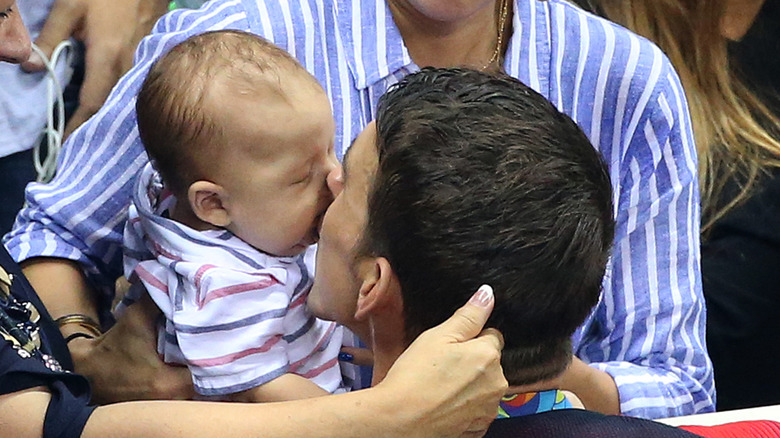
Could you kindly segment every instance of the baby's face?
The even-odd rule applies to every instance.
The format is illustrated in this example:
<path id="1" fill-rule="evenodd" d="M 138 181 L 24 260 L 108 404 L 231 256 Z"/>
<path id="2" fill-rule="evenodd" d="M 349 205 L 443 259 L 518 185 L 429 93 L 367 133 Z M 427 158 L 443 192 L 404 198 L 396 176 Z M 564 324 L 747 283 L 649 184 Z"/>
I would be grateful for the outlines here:
<path id="1" fill-rule="evenodd" d="M 285 78 L 283 82 L 284 96 L 267 92 L 227 93 L 221 105 L 228 109 L 223 115 L 225 159 L 219 166 L 220 183 L 227 191 L 227 197 L 222 200 L 232 223 L 226 228 L 258 250 L 277 256 L 294 256 L 319 240 L 319 228 L 325 211 L 334 198 L 327 186 L 326 178 L 332 172 L 341 170 L 334 151 L 335 127 L 330 105 L 324 91 L 313 83 L 303 79 Z"/>

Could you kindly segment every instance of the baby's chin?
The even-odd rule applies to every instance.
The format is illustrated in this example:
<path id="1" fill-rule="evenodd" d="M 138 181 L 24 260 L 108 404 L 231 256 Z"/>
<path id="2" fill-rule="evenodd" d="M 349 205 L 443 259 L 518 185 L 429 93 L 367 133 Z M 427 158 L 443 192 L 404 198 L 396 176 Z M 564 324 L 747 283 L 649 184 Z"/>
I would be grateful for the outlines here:
<path id="1" fill-rule="evenodd" d="M 294 257 L 299 255 L 305 252 L 312 244 L 302 242 L 284 250 L 273 253 L 265 251 L 270 255 L 277 257 Z"/>
<path id="2" fill-rule="evenodd" d="M 324 215 L 325 214 L 321 214 L 316 217 L 307 233 L 295 244 L 291 247 L 284 250 L 276 254 L 264 251 L 274 256 L 281 257 L 290 257 L 297 256 L 305 252 L 309 247 L 318 243 L 320 236 L 320 232 Z"/>

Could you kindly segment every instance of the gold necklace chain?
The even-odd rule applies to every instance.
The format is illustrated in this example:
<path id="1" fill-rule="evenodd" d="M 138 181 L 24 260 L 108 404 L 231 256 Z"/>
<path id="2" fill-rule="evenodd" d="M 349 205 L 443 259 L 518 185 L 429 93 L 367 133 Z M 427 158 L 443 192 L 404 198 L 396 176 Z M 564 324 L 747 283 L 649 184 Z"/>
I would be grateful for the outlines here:
<path id="1" fill-rule="evenodd" d="M 485 70 L 493 64 L 500 59 L 501 50 L 503 45 L 504 30 L 508 13 L 508 0 L 501 0 L 501 9 L 498 22 L 497 42 L 496 47 L 490 59 L 480 70 Z"/>

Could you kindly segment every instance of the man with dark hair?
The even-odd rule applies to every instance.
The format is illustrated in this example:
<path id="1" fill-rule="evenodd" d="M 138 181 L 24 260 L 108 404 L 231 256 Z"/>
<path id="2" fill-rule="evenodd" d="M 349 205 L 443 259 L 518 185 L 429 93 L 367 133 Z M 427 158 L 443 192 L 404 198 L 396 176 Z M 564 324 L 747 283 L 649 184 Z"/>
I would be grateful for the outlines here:
<path id="1" fill-rule="evenodd" d="M 403 80 L 381 99 L 375 128 L 371 125 L 350 148 L 345 164 L 345 188 L 326 214 L 318 262 L 318 276 L 309 302 L 315 312 L 353 327 L 372 347 L 375 355 L 374 382 L 380 381 L 398 356 L 420 332 L 446 319 L 466 297 L 459 291 L 472 290 L 487 281 L 496 291 L 496 307 L 488 325 L 502 331 L 506 341 L 501 362 L 510 385 L 517 386 L 553 379 L 571 365 L 571 336 L 597 302 L 613 236 L 611 189 L 605 164 L 577 125 L 540 95 L 513 78 L 457 69 L 446 70 L 426 69 Z M 339 259 L 351 264 L 355 278 L 352 286 L 353 308 L 334 308 L 341 300 L 331 298 L 350 289 L 333 287 L 328 275 L 345 271 L 330 265 Z M 347 257 L 334 256 L 330 228 L 334 217 L 348 218 L 346 211 L 361 214 L 337 226 L 342 230 L 355 223 L 351 250 L 345 246 Z"/>
<path id="2" fill-rule="evenodd" d="M 574 122 L 559 112 L 541 96 L 513 78 L 460 69 L 425 69 L 404 79 L 381 99 L 376 122 L 369 125 L 348 150 L 341 181 L 328 180 L 337 197 L 325 215 L 318 253 L 318 271 L 308 304 L 317 315 L 344 323 L 367 341 L 374 354 L 373 385 L 396 373 L 389 369 L 418 333 L 444 319 L 466 296 L 459 291 L 486 282 L 495 288 L 495 309 L 486 326 L 498 328 L 505 337 L 502 364 L 512 393 L 526 392 L 526 383 L 544 379 L 555 388 L 556 377 L 572 366 L 570 338 L 598 299 L 613 234 L 611 189 L 604 163 Z M 514 417 L 495 421 L 488 432 L 490 437 L 547 436 L 578 438 L 584 436 L 659 437 L 694 437 L 690 433 L 655 422 L 576 409 L 560 409 L 563 403 L 549 403 L 549 396 L 560 392 L 546 390 L 537 394 L 518 394 L 512 402 L 502 401 L 499 417 Z M 447 394 L 458 385 L 444 385 L 437 390 Z"/>

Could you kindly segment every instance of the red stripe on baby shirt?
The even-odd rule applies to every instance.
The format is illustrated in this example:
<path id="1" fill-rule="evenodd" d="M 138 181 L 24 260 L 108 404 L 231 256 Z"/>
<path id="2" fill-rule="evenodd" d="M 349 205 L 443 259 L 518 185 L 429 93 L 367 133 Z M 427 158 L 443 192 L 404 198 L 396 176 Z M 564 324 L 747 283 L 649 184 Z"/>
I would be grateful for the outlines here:
<path id="1" fill-rule="evenodd" d="M 267 351 L 282 339 L 282 335 L 276 335 L 267 341 L 260 347 L 251 348 L 241 351 L 218 357 L 202 359 L 190 360 L 189 364 L 194 366 L 203 367 L 209 367 L 223 365 L 230 363 L 247 356 L 260 353 L 263 353 Z"/>
<path id="2" fill-rule="evenodd" d="M 143 265 L 140 264 L 135 267 L 135 272 L 144 282 L 153 287 L 163 292 L 167 295 L 169 294 L 169 290 L 167 285 L 144 268 Z"/>
<path id="3" fill-rule="evenodd" d="M 279 283 L 273 276 L 256 281 L 228 286 L 210 291 L 206 295 L 198 304 L 201 309 L 210 301 L 228 296 L 246 292 L 265 289 Z"/>

